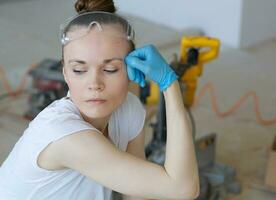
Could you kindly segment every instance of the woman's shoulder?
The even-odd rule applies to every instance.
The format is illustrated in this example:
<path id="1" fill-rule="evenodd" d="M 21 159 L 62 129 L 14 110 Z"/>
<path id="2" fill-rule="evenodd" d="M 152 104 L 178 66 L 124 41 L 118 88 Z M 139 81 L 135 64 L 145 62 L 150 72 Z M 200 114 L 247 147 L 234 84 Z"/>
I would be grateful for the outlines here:
<path id="1" fill-rule="evenodd" d="M 43 145 L 48 143 L 59 139 L 65 136 L 84 130 L 95 129 L 93 126 L 84 120 L 75 106 L 71 100 L 67 98 L 63 98 L 53 102 L 42 111 L 32 120 L 27 128 L 24 133 L 25 139 L 29 139 L 33 141 L 40 141 Z"/>
<path id="2" fill-rule="evenodd" d="M 123 104 L 118 110 L 116 116 L 118 120 L 115 122 L 119 123 L 119 126 L 121 130 L 126 130 L 126 134 L 128 139 L 128 141 L 132 139 L 138 135 L 144 125 L 146 113 L 145 109 L 139 98 L 134 94 L 130 92 L 129 92 L 124 103 Z"/>
<path id="3" fill-rule="evenodd" d="M 61 114 L 62 113 L 72 113 L 79 114 L 79 112 L 77 108 L 70 98 L 68 97 L 64 97 L 60 99 L 54 101 L 43 110 L 40 112 L 38 116 L 41 115 L 48 113 L 47 114 L 53 113 L 52 112 Z"/>
<path id="4" fill-rule="evenodd" d="M 137 107 L 142 108 L 143 106 L 140 100 L 136 95 L 131 92 L 128 92 L 125 103 L 125 105 L 129 106 L 128 107 L 133 109 L 133 107 Z"/>
<path id="5" fill-rule="evenodd" d="M 115 116 L 119 116 L 117 117 L 121 119 L 119 120 L 125 121 L 134 120 L 132 119 L 144 113 L 145 111 L 144 107 L 141 102 L 139 98 L 134 94 L 130 92 L 128 92 L 128 93 L 125 100 L 122 105 L 115 110 Z"/>
<path id="6" fill-rule="evenodd" d="M 72 101 L 67 97 L 63 97 L 62 99 L 56 100 L 49 105 L 45 108 L 33 119 L 29 125 L 30 126 L 46 126 L 48 127 L 53 125 L 58 126 L 65 125 L 67 120 L 68 121 L 72 121 L 76 122 L 80 121 L 80 122 L 84 121 L 79 111 Z"/>

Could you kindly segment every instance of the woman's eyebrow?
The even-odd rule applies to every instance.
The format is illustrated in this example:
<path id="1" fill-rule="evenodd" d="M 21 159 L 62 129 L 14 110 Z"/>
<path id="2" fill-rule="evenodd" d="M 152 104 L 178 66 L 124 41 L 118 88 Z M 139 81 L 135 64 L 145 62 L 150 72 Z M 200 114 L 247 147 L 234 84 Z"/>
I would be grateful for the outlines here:
<path id="1" fill-rule="evenodd" d="M 123 58 L 117 57 L 113 57 L 115 58 L 105 59 L 103 60 L 103 64 L 106 64 L 111 62 L 115 60 L 118 60 L 123 62 Z M 74 59 L 72 59 L 67 62 L 69 63 L 76 62 L 82 64 L 86 64 L 86 62 L 82 60 Z"/>
<path id="2" fill-rule="evenodd" d="M 111 62 L 115 60 L 118 60 L 123 62 L 123 58 L 117 57 L 113 57 L 115 58 L 107 59 L 103 60 L 103 64 L 106 64 Z"/>
<path id="3" fill-rule="evenodd" d="M 68 61 L 68 63 L 75 62 L 82 64 L 86 64 L 86 62 L 81 60 L 73 59 L 72 59 Z"/>

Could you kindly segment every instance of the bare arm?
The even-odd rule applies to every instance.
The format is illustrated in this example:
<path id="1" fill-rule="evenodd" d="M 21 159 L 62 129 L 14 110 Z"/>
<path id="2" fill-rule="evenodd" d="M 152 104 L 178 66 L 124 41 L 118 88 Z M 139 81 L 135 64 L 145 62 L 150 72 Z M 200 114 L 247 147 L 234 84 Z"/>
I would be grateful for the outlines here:
<path id="1" fill-rule="evenodd" d="M 131 154 L 144 160 L 146 160 L 145 151 L 145 131 L 143 130 L 138 136 L 128 143 L 127 149 L 126 151 Z M 123 200 L 146 200 L 145 198 L 135 197 L 133 196 L 123 195 Z"/>
<path id="2" fill-rule="evenodd" d="M 167 173 L 170 177 L 178 182 L 182 185 L 183 195 L 184 198 L 189 191 L 189 190 L 197 196 L 199 192 L 199 184 L 198 169 L 195 154 L 193 139 L 190 127 L 187 118 L 187 114 L 185 108 L 183 104 L 183 98 L 177 81 L 175 81 L 164 93 L 166 105 L 167 125 L 167 137 L 166 156 L 166 160 L 164 165 Z M 145 160 L 144 153 L 144 149 L 141 149 L 144 143 L 144 132 L 133 141 L 133 142 L 129 144 L 127 151 L 132 154 Z M 125 196 L 125 200 L 137 200 L 140 198 Z"/>
<path id="3" fill-rule="evenodd" d="M 57 163 L 62 166 L 76 170 L 88 177 L 109 188 L 120 193 L 130 196 L 153 199 L 181 199 L 180 197 L 181 193 L 177 184 L 167 174 L 164 167 L 137 157 L 129 153 L 122 151 L 109 141 L 101 134 L 95 131 L 87 130 L 67 136 L 51 144 L 48 148 L 48 152 L 50 152 L 51 161 Z"/>
<path id="4" fill-rule="evenodd" d="M 196 160 L 193 139 L 186 112 L 183 102 L 183 97 L 182 97 L 178 81 L 175 81 L 164 93 L 166 107 L 167 123 L 167 134 L 166 153 L 166 157 L 164 166 L 168 175 L 177 182 L 183 189 L 183 198 L 187 194 L 194 194 L 191 196 L 197 196 L 199 193 L 199 181 L 197 161 Z"/>
<path id="5" fill-rule="evenodd" d="M 182 102 L 183 102 L 178 85 L 174 84 L 164 93 L 165 97 L 168 123 L 168 134 L 175 133 L 180 135 L 179 139 L 170 135 L 167 136 L 167 143 L 165 168 L 168 174 L 183 183 L 184 185 L 183 189 L 189 185 L 195 187 L 190 190 L 196 190 L 196 193 L 199 193 L 198 176 L 197 164 L 195 156 L 193 140 L 191 136 L 191 132 L 186 116 L 186 112 Z M 141 132 L 135 139 L 128 144 L 127 152 L 131 154 L 146 160 L 145 156 L 144 147 L 145 140 L 144 139 L 145 133 Z M 128 196 L 124 195 L 124 200 L 142 200 L 142 198 L 137 198 L 132 196 Z M 178 152 L 180 153 L 175 152 L 176 146 L 187 147 L 182 150 L 184 153 Z M 178 140 L 186 142 L 184 144 L 178 144 Z M 182 130 L 183 134 L 179 134 L 178 130 Z M 184 155 L 179 157 L 178 155 Z"/>

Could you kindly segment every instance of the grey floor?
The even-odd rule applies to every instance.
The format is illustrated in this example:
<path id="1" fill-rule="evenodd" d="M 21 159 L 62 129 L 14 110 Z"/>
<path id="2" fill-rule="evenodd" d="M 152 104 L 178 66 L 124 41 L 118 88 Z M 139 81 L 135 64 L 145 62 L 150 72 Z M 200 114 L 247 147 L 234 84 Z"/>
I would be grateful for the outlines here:
<path id="1" fill-rule="evenodd" d="M 229 116 L 222 118 L 218 117 L 212 109 L 210 93 L 206 93 L 201 99 L 198 106 L 192 109 L 196 120 L 197 128 L 197 138 L 212 132 L 218 133 L 217 156 L 217 161 L 233 166 L 237 171 L 238 180 L 242 183 L 243 191 L 240 195 L 229 195 L 228 199 L 237 200 L 271 200 L 276 198 L 276 194 L 256 189 L 255 185 L 262 185 L 265 175 L 267 156 L 267 150 L 275 134 L 275 125 L 265 126 L 258 123 L 254 109 L 253 99 L 249 98 L 238 110 Z M 0 39 L 1 43 L 0 54 L 0 65 L 6 72 L 11 84 L 14 88 L 18 86 L 21 77 L 29 65 L 36 63 L 45 58 L 60 59 L 59 24 L 69 17 L 74 14 L 72 7 L 74 0 L 28 0 L 22 1 L 6 0 L 0 2 Z M 276 83 L 275 75 L 276 71 L 275 63 L 276 39 L 247 49 L 234 49 L 224 46 L 218 59 L 205 65 L 203 75 L 199 80 L 198 93 L 206 83 L 213 83 L 220 112 L 226 111 L 235 104 L 238 99 L 250 90 L 255 90 L 259 99 L 259 105 L 262 117 L 268 120 L 276 118 L 276 111 L 274 103 L 276 102 L 276 94 L 273 89 Z M 0 101 L 0 163 L 2 163 L 28 124 L 21 116 L 27 108 L 27 93 L 16 99 L 9 98 Z M 183 34 L 198 33 L 193 28 L 180 32 L 131 16 L 127 16 L 137 30 L 137 47 L 150 42 L 156 45 L 169 62 L 172 58 L 173 53 L 179 53 L 179 40 Z M 6 93 L 1 82 L 0 87 L 0 94 Z M 150 129 L 147 127 L 147 140 L 151 137 Z M 30 81 L 26 87 L 30 87 Z"/>

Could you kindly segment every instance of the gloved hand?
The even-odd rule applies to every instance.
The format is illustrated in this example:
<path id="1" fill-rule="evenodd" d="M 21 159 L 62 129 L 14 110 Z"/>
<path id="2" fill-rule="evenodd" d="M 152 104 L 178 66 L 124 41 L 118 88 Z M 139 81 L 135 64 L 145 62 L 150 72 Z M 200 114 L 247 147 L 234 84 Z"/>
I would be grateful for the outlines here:
<path id="1" fill-rule="evenodd" d="M 145 85 L 145 76 L 148 77 L 159 85 L 161 91 L 165 90 L 178 78 L 174 71 L 160 54 L 156 48 L 152 45 L 148 45 L 143 47 L 136 49 L 126 56 L 125 61 L 127 68 L 129 79 L 137 83 L 142 87 L 146 86 Z"/>

